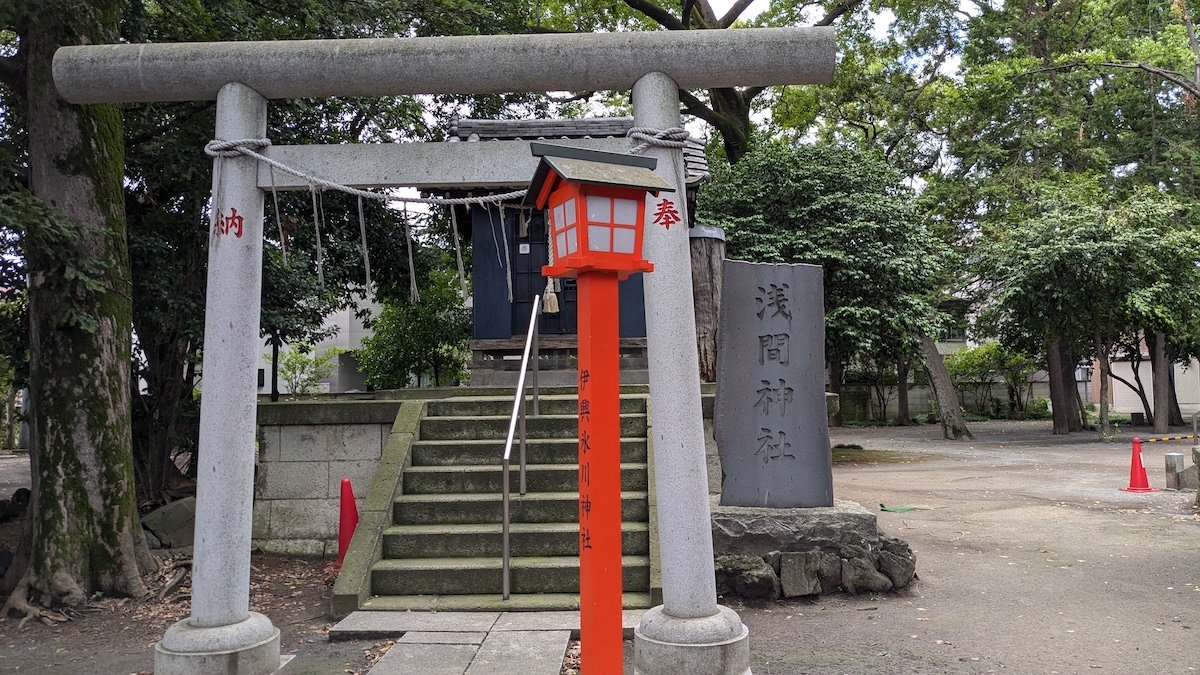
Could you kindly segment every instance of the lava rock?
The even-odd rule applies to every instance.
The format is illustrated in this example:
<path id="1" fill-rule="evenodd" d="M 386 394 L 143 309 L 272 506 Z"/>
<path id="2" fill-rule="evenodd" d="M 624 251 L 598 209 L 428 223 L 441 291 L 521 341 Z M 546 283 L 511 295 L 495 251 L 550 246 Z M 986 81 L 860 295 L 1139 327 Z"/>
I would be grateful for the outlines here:
<path id="1" fill-rule="evenodd" d="M 758 598 L 772 600 L 778 599 L 782 592 L 779 580 L 772 567 L 758 556 L 727 555 L 716 558 L 716 572 L 718 592 L 731 593 L 743 598 Z"/>

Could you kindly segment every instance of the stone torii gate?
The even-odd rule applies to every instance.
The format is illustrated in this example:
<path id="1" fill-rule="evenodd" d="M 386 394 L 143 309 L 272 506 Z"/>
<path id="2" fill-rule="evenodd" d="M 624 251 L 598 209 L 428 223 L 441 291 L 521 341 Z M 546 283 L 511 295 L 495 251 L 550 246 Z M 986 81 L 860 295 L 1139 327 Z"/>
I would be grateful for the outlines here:
<path id="1" fill-rule="evenodd" d="M 265 137 L 268 98 L 631 89 L 635 125 L 663 130 L 680 126 L 678 89 L 830 83 L 835 61 L 835 41 L 831 27 L 700 31 L 82 46 L 59 49 L 53 63 L 54 82 L 65 101 L 77 104 L 217 100 L 216 140 L 259 139 Z M 155 649 L 156 673 L 270 673 L 280 665 L 279 631 L 266 616 L 248 611 L 256 404 L 255 372 L 258 358 L 264 194 L 257 160 L 241 155 L 214 160 L 213 208 L 218 220 L 236 218 L 239 228 L 217 227 L 210 239 L 205 328 L 205 391 L 201 407 L 192 615 L 170 627 Z M 716 603 L 687 228 L 647 228 L 643 253 L 657 268 L 644 281 L 659 536 L 664 604 L 647 611 L 636 632 L 636 674 L 740 675 L 749 672 L 748 631 L 734 612 Z M 466 163 L 448 153 L 490 152 L 473 144 L 399 144 L 355 149 L 391 165 L 372 167 L 362 160 L 338 167 L 328 164 L 323 153 L 337 146 L 269 147 L 263 154 L 305 168 L 327 179 L 357 186 L 423 185 L 423 179 L 390 163 L 397 157 L 429 153 L 428 169 L 444 161 L 443 176 Z M 658 158 L 658 173 L 683 194 L 682 154 L 677 148 L 651 147 L 645 154 Z"/>

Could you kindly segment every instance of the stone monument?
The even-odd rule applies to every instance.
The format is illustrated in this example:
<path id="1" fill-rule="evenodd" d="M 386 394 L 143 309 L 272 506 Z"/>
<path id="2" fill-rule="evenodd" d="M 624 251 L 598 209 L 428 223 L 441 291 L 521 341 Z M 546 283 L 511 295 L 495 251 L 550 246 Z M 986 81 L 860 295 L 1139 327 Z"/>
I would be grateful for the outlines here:
<path id="1" fill-rule="evenodd" d="M 824 388 L 824 321 L 822 269 L 813 265 L 762 264 L 725 260 L 723 272 L 723 304 L 719 332 L 719 361 L 715 406 L 715 437 L 719 450 L 723 474 L 721 506 L 790 507 L 828 507 L 833 505 L 832 468 Z"/>

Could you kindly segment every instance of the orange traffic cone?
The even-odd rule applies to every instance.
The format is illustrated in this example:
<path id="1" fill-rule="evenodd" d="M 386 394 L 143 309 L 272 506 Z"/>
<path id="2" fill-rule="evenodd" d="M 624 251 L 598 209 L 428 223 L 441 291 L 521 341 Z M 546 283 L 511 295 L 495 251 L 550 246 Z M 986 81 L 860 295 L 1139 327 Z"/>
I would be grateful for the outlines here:
<path id="1" fill-rule="evenodd" d="M 338 555 L 336 567 L 340 568 L 359 520 L 359 516 L 350 480 L 344 477 L 341 482 L 339 527 L 338 536 Z"/>
<path id="2" fill-rule="evenodd" d="M 1159 491 L 1158 489 L 1149 487 L 1142 451 L 1141 442 L 1139 438 L 1134 438 L 1132 444 L 1132 452 L 1129 487 L 1125 488 L 1118 488 L 1122 491 L 1133 492 L 1152 492 Z"/>

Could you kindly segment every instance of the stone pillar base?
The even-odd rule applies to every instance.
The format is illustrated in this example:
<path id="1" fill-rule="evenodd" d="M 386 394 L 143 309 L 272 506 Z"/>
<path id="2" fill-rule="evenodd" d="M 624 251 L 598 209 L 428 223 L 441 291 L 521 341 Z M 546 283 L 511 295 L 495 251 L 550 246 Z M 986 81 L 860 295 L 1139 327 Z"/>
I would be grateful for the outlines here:
<path id="1" fill-rule="evenodd" d="M 155 675 L 193 675 L 197 673 L 208 675 L 269 675 L 281 666 L 280 645 L 280 632 L 265 615 L 251 612 L 248 618 L 236 624 L 216 627 L 195 627 L 189 623 L 190 619 L 181 620 L 168 629 L 163 638 L 155 647 Z"/>
<path id="2" fill-rule="evenodd" d="M 692 675 L 750 675 L 748 629 L 741 622 L 736 613 L 726 607 L 720 606 L 717 614 L 709 617 L 691 618 L 672 617 L 663 612 L 663 607 L 659 606 L 648 611 L 635 631 L 634 675 L 678 675 L 683 672 Z"/>

